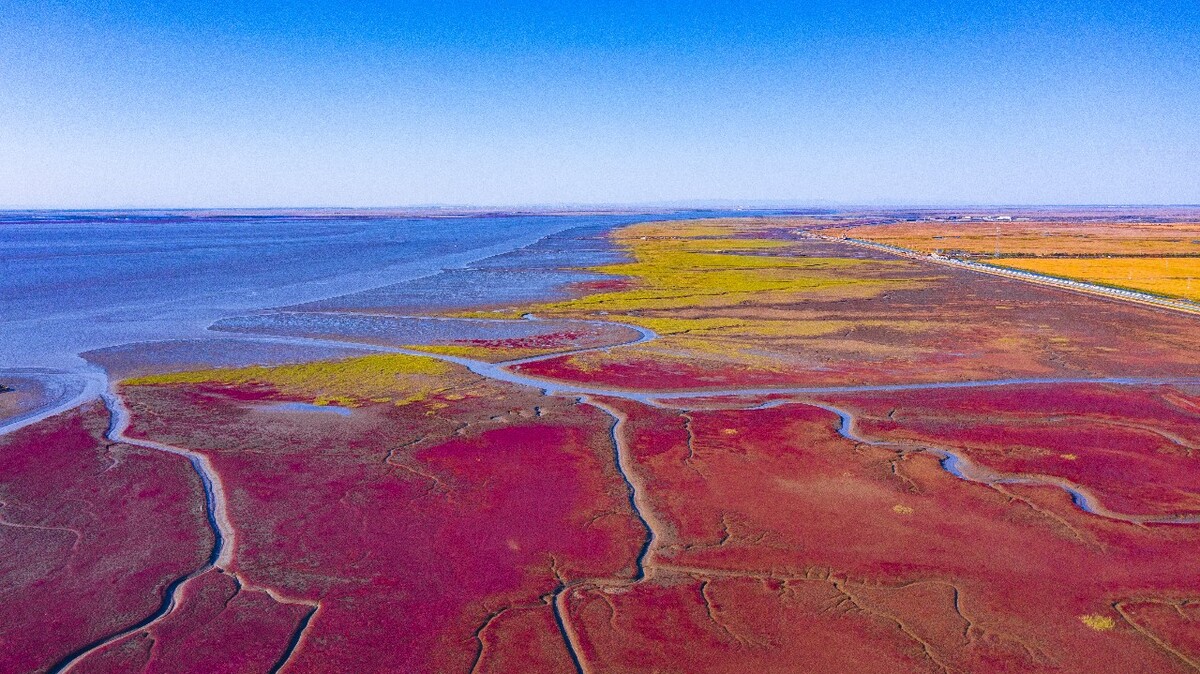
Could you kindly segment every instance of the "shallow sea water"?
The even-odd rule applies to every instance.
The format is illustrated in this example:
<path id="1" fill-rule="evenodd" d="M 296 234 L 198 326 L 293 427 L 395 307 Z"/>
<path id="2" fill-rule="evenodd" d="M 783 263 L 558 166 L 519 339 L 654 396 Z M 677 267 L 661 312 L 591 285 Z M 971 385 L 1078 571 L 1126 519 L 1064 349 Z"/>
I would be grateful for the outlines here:
<path id="1" fill-rule="evenodd" d="M 369 308 L 385 306 L 414 313 L 443 308 L 462 308 L 556 296 L 565 284 L 591 276 L 565 267 L 591 266 L 620 259 L 603 234 L 614 227 L 639 221 L 728 215 L 720 212 L 684 212 L 605 215 L 498 215 L 459 217 L 414 217 L 401 214 L 341 214 L 325 211 L 239 213 L 221 212 L 85 212 L 0 212 L 0 369 L 35 367 L 75 370 L 87 367 L 77 354 L 94 349 L 141 342 L 205 338 L 214 321 L 273 307 L 303 305 L 307 308 Z"/>

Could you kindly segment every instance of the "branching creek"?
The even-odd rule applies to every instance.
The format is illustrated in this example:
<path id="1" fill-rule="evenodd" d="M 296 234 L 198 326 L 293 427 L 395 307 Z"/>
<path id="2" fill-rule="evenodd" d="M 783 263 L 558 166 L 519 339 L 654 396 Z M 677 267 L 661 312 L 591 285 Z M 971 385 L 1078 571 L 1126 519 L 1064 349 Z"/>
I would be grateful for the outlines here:
<path id="1" fill-rule="evenodd" d="M 283 655 L 272 671 L 280 671 L 297 647 L 312 619 L 319 610 L 319 602 L 289 597 L 269 588 L 260 588 L 249 584 L 232 569 L 237 533 L 227 513 L 227 500 L 221 477 L 205 454 L 161 443 L 129 437 L 126 433 L 131 421 L 130 411 L 112 386 L 101 397 L 111 417 L 105 435 L 108 441 L 181 456 L 187 459 L 201 481 L 205 497 L 206 518 L 213 535 L 213 547 L 207 560 L 201 567 L 167 584 L 162 602 L 153 613 L 134 624 L 115 633 L 100 638 L 70 653 L 49 669 L 50 674 L 66 673 L 89 656 L 144 631 L 148 631 L 175 611 L 187 585 L 204 574 L 214 572 L 230 575 L 240 591 L 256 591 L 265 593 L 278 603 L 306 605 L 310 608 L 300 622 Z"/>
<path id="2" fill-rule="evenodd" d="M 1088 489 L 1052 475 L 999 473 L 980 466 L 955 448 L 871 439 L 859 433 L 854 412 L 813 398 L 843 393 L 895 392 L 940 389 L 965 389 L 1027 385 L 1094 384 L 1125 386 L 1200 384 L 1196 379 L 1109 377 L 1018 378 L 968 381 L 853 386 L 678 390 L 632 390 L 561 382 L 514 372 L 513 367 L 561 357 L 636 345 L 657 339 L 654 332 L 642 327 L 604 321 L 637 332 L 638 337 L 628 342 L 568 350 L 495 363 L 406 348 L 318 338 L 253 335 L 238 335 L 239 339 L 283 344 L 336 346 L 366 351 L 423 356 L 462 366 L 483 378 L 538 389 L 545 395 L 572 397 L 603 412 L 613 420 L 610 431 L 614 465 L 627 490 L 629 506 L 646 533 L 636 557 L 632 577 L 561 581 L 548 600 L 576 671 L 585 674 L 591 670 L 580 651 L 577 634 L 567 610 L 567 593 L 575 588 L 626 586 L 642 582 L 653 575 L 655 546 L 661 526 L 647 499 L 647 495 L 624 435 L 625 414 L 598 398 L 618 399 L 683 412 L 723 409 L 761 410 L 786 405 L 810 405 L 838 416 L 837 433 L 852 442 L 888 448 L 902 455 L 924 453 L 937 457 L 942 468 L 964 480 L 991 485 L 1016 483 L 1054 487 L 1066 491 L 1081 510 L 1097 516 L 1133 524 L 1200 524 L 1200 512 L 1166 516 L 1119 513 L 1104 507 Z M 166 585 L 162 602 L 151 614 L 133 624 L 73 651 L 48 670 L 54 674 L 67 672 L 86 658 L 136 635 L 148 631 L 175 611 L 186 586 L 207 572 L 229 574 L 242 590 L 264 592 L 280 603 L 309 606 L 272 672 L 285 671 L 320 613 L 320 601 L 289 597 L 271 588 L 249 586 L 236 572 L 236 529 L 228 514 L 228 504 L 221 477 L 205 454 L 183 448 L 127 436 L 131 417 L 114 384 L 97 375 L 58 375 L 39 373 L 38 377 L 64 377 L 63 389 L 74 394 L 51 402 L 43 409 L 0 427 L 0 435 L 101 397 L 111 418 L 105 437 L 110 441 L 181 456 L 189 461 L 204 488 L 206 517 L 213 536 L 213 549 L 204 565 Z M 761 398 L 767 396 L 794 396 L 741 407 L 702 405 L 706 398 Z"/>

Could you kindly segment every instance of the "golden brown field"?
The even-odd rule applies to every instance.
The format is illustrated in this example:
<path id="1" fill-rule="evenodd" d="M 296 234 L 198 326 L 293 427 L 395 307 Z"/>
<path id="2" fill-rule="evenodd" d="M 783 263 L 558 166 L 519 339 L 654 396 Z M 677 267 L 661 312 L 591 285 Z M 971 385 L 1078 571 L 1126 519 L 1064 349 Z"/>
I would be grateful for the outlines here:
<path id="1" fill-rule="evenodd" d="M 997 254 L 1034 257 L 1064 255 L 1136 255 L 1143 256 L 1166 255 L 1200 255 L 1200 222 L 1134 222 L 978 221 L 956 221 L 909 222 L 828 229 L 821 233 L 836 236 L 843 232 L 847 237 L 864 239 L 927 253 L 939 251 L 987 255 Z"/>
<path id="2" fill-rule="evenodd" d="M 1158 258 L 1127 257 L 1123 258 L 1025 258 L 1004 260 L 1004 266 L 1055 276 L 1193 300 L 1200 300 L 1200 257 L 1170 257 Z"/>
<path id="3" fill-rule="evenodd" d="M 924 253 L 940 253 L 956 257 L 988 259 L 991 263 L 1043 274 L 1191 300 L 1200 299 L 1200 224 L 1192 220 L 1165 222 L 1136 222 L 1076 220 L 986 220 L 942 219 L 821 229 L 821 235 L 862 239 Z"/>

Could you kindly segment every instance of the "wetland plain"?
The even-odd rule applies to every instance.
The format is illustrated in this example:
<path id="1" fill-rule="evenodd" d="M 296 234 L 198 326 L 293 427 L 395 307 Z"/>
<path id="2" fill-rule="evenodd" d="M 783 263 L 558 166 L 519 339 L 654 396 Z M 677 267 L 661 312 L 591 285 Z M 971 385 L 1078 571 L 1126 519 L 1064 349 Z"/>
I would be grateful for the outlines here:
<path id="1" fill-rule="evenodd" d="M 0 670 L 43 672 L 1185 672 L 1200 668 L 1200 471 L 1200 314 L 986 273 L 928 257 L 955 256 L 1189 300 L 1190 262 L 1200 258 L 1200 212 L 993 210 L 974 211 L 828 211 L 535 220 L 508 251 L 481 233 L 474 258 L 432 237 L 440 262 L 415 274 L 381 244 L 368 247 L 401 272 L 392 284 L 364 268 L 322 297 L 318 285 L 267 293 L 288 301 L 250 306 L 240 285 L 230 301 L 203 300 L 207 331 L 157 330 L 137 340 L 71 337 L 84 363 L 75 369 L 9 370 L 0 402 L 0 540 L 4 546 Z M 377 221 L 330 232 L 306 221 L 316 243 L 389 231 Z"/>

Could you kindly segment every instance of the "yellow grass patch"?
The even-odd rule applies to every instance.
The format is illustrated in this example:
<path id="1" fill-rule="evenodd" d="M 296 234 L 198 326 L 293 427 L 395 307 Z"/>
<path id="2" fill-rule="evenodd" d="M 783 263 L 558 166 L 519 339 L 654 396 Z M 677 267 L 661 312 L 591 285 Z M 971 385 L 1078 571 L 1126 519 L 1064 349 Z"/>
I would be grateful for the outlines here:
<path id="1" fill-rule="evenodd" d="M 728 318 L 693 319 L 651 318 L 639 316 L 626 316 L 620 320 L 652 329 L 661 336 L 653 345 L 644 348 L 660 352 L 681 351 L 696 357 L 702 354 L 709 354 L 724 362 L 735 362 L 758 368 L 775 369 L 805 340 L 826 339 L 840 335 L 853 335 L 858 329 L 883 329 L 903 333 L 920 333 L 930 329 L 930 323 L 910 320 L 851 321 L 831 319 L 747 319 L 743 320 Z"/>
<path id="2" fill-rule="evenodd" d="M 720 328 L 736 328 L 746 326 L 746 321 L 730 318 L 670 318 L 638 317 L 629 316 L 621 319 L 625 322 L 647 328 L 659 335 L 665 335 L 707 331 Z"/>
<path id="3" fill-rule="evenodd" d="M 578 356 L 570 356 L 564 361 L 566 365 L 582 373 L 592 373 L 601 370 L 601 364 L 592 362 L 588 360 L 583 355 Z"/>
<path id="4" fill-rule="evenodd" d="M 1099 615 L 1084 615 L 1079 617 L 1080 621 L 1090 628 L 1097 631 L 1107 631 L 1112 630 L 1115 626 L 1115 620 L 1111 617 Z"/>
<path id="5" fill-rule="evenodd" d="M 784 300 L 796 295 L 854 287 L 867 290 L 867 296 L 882 291 L 890 282 L 883 280 L 862 278 L 846 272 L 872 263 L 852 258 L 813 258 L 781 254 L 791 243 L 771 239 L 683 238 L 659 225 L 655 228 L 636 226 L 617 231 L 613 236 L 634 258 L 633 262 L 597 267 L 594 271 L 631 277 L 637 285 L 628 289 L 595 293 L 575 299 L 544 304 L 530 309 L 535 313 L 597 312 L 624 313 L 636 311 L 726 307 L 753 301 L 758 303 Z"/>
<path id="6" fill-rule="evenodd" d="M 915 512 L 914 509 L 908 506 L 898 504 L 892 507 L 893 512 L 903 515 L 911 515 Z"/>
<path id="7" fill-rule="evenodd" d="M 132 386 L 179 384 L 263 385 L 272 387 L 285 396 L 308 398 L 316 405 L 335 404 L 345 406 L 356 406 L 366 402 L 391 402 L 399 405 L 417 401 L 445 388 L 442 377 L 451 371 L 451 366 L 432 358 L 402 354 L 378 354 L 341 360 L 276 366 L 255 366 L 240 368 L 224 368 L 153 375 L 128 379 L 122 383 Z"/>
<path id="8" fill-rule="evenodd" d="M 626 251 L 631 261 L 592 268 L 588 271 L 628 278 L 629 287 L 596 291 L 579 297 L 492 312 L 461 313 L 456 315 L 475 317 L 515 317 L 528 312 L 540 317 L 598 318 L 645 327 L 663 338 L 655 342 L 654 358 L 710 356 L 719 363 L 736 362 L 749 367 L 776 367 L 791 360 L 790 352 L 798 346 L 787 341 L 820 338 L 864 328 L 916 332 L 930 329 L 926 321 L 897 321 L 797 320 L 792 306 L 808 299 L 832 300 L 873 298 L 888 290 L 920 287 L 930 280 L 913 278 L 914 262 L 886 261 L 836 257 L 807 257 L 796 252 L 797 242 L 779 238 L 779 222 L 747 219 L 639 223 L 612 232 L 609 237 Z M 569 361 L 586 372 L 598 368 L 606 357 L 601 353 Z M 482 356 L 437 346 L 436 353 Z M 624 357 L 633 352 L 622 348 Z"/>

